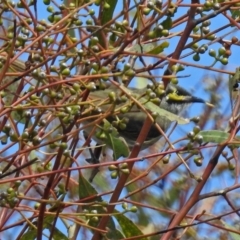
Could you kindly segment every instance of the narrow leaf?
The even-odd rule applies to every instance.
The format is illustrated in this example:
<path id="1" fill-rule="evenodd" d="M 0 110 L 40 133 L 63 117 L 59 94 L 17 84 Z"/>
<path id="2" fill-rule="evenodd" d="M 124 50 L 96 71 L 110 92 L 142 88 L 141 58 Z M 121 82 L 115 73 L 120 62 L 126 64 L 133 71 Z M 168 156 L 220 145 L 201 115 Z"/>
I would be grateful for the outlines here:
<path id="1" fill-rule="evenodd" d="M 129 148 L 125 140 L 121 137 L 119 137 L 119 135 L 116 129 L 115 128 L 111 128 L 113 129 L 111 133 L 107 130 L 105 132 L 106 138 L 104 141 L 105 143 L 113 149 L 114 159 L 116 160 L 121 157 L 125 157 L 129 156 L 130 150 L 129 152 Z M 104 129 L 109 129 L 111 126 L 111 124 L 106 120 L 104 120 Z"/>
<path id="2" fill-rule="evenodd" d="M 139 53 L 143 53 L 158 54 L 162 52 L 163 50 L 169 46 L 169 43 L 166 41 L 165 41 L 158 45 L 154 42 L 155 43 L 150 42 L 152 43 L 140 44 L 135 44 L 131 47 L 124 49 L 129 52 Z"/>
<path id="3" fill-rule="evenodd" d="M 138 226 L 131 221 L 133 220 L 131 220 L 124 215 L 122 214 L 116 214 L 118 215 L 114 215 L 114 216 L 118 222 L 122 229 L 123 233 L 124 233 L 125 237 L 134 237 L 144 235 L 144 233 L 137 227 Z M 141 240 L 147 240 L 147 238 L 143 237 L 142 236 Z M 115 213 L 119 212 L 115 210 Z"/>
<path id="4" fill-rule="evenodd" d="M 224 226 L 225 227 L 233 230 L 239 232 L 239 231 L 238 227 L 234 227 L 230 225 L 225 223 L 225 222 L 221 220 L 221 221 Z M 231 236 L 231 239 L 234 240 L 239 240 L 239 234 L 229 231 L 228 234 L 229 232 L 229 236 Z"/>
<path id="5" fill-rule="evenodd" d="M 81 199 L 96 195 L 98 195 L 98 193 L 94 187 L 90 184 L 90 182 L 85 179 L 81 173 L 79 176 L 79 199 Z M 122 233 L 120 231 L 116 229 L 115 224 L 112 217 L 110 217 L 110 218 L 107 225 L 108 229 L 107 237 L 110 239 L 117 239 L 115 240 L 121 239 L 124 237 Z M 86 209 L 90 212 L 92 210 L 97 210 L 98 213 L 106 213 L 105 207 L 101 206 L 96 206 L 93 205 L 89 206 L 84 206 L 84 209 Z M 101 203 L 103 198 L 96 196 L 96 198 L 85 202 L 97 202 Z M 89 220 L 89 225 L 92 226 L 96 227 L 98 224 L 98 222 Z"/>
<path id="6" fill-rule="evenodd" d="M 209 142 L 218 143 L 218 144 L 226 142 L 229 138 L 230 134 L 226 132 L 218 130 L 209 130 L 205 131 L 201 131 L 197 134 L 200 135 L 203 137 L 203 141 L 205 142 Z"/>
<path id="7" fill-rule="evenodd" d="M 53 239 L 69 240 L 69 238 L 64 234 L 55 226 L 54 228 Z M 49 226 L 49 230 L 52 230 L 52 227 L 54 226 Z"/>
<path id="8" fill-rule="evenodd" d="M 150 51 L 147 52 L 150 54 L 155 54 L 156 55 L 162 52 L 163 52 L 163 50 L 169 46 L 169 42 L 165 41 L 163 42 L 158 46 L 154 48 Z"/>
<path id="9" fill-rule="evenodd" d="M 117 2 L 117 0 L 105 0 L 103 10 L 101 14 L 101 26 L 102 26 L 107 23 L 113 18 L 113 14 L 115 10 Z M 99 40 L 99 44 L 102 46 L 106 45 L 105 44 L 104 41 L 106 40 L 102 37 L 101 33 L 98 32 L 96 35 L 97 36 Z M 100 30 L 103 31 L 105 30 Z"/>
<path id="10" fill-rule="evenodd" d="M 175 121 L 179 124 L 184 125 L 182 124 L 186 124 L 190 122 L 189 119 L 185 119 L 166 110 L 157 106 L 153 103 L 152 102 L 148 102 L 144 104 L 144 106 L 146 109 L 151 111 L 152 112 L 157 112 L 159 116 L 163 116 L 170 120 L 171 121 Z M 144 97 L 143 99 L 142 97 L 140 102 L 144 103 Z"/>
<path id="11" fill-rule="evenodd" d="M 80 174 L 79 177 L 79 199 L 83 199 L 88 197 L 91 196 L 97 195 L 98 193 L 94 187 L 84 178 L 82 174 Z M 95 199 L 91 199 L 90 202 L 97 201 L 102 202 L 102 198 L 100 197 L 96 197 Z"/>
<path id="12" fill-rule="evenodd" d="M 37 234 L 37 229 L 35 229 L 31 228 L 31 229 L 27 231 L 27 232 L 22 235 L 21 240 L 31 240 L 36 238 Z"/>
<path id="13" fill-rule="evenodd" d="M 206 142 L 210 142 L 219 144 L 224 143 L 228 141 L 230 137 L 230 133 L 224 132 L 225 131 L 215 130 L 209 130 L 205 131 L 202 131 L 197 134 L 200 135 L 203 137 L 203 141 Z M 232 139 L 232 141 L 227 143 L 230 145 L 234 145 L 235 147 L 239 147 L 240 145 L 240 136 L 236 136 Z"/>

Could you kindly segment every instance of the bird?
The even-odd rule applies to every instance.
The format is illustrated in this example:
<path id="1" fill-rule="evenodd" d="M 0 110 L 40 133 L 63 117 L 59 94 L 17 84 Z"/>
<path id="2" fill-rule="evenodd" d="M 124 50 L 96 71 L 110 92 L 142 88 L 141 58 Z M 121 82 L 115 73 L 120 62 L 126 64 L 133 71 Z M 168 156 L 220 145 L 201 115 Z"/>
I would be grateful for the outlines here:
<path id="1" fill-rule="evenodd" d="M 164 114 L 158 114 L 155 119 L 155 123 L 153 123 L 148 133 L 146 138 L 141 147 L 141 151 L 149 147 L 158 141 L 163 136 L 154 124 L 157 123 L 165 133 L 170 126 L 173 120 L 169 118 L 168 113 L 174 114 L 176 118 L 189 106 L 194 103 L 200 103 L 209 104 L 204 100 L 193 95 L 185 89 L 180 86 L 169 83 L 165 91 L 161 84 L 156 87 L 144 88 L 140 89 L 136 88 L 126 87 L 121 88 L 114 85 L 106 89 L 93 91 L 89 94 L 89 98 L 95 100 L 100 108 L 102 114 L 108 113 L 105 119 L 116 128 L 120 137 L 124 139 L 131 150 L 134 146 L 145 121 L 148 115 L 135 103 L 128 97 L 133 95 L 139 102 L 156 102 L 157 105 L 151 104 L 157 109 L 162 109 Z M 84 129 L 86 137 L 92 132 L 92 125 Z M 96 142 L 102 144 L 105 142 L 94 136 L 93 138 Z M 146 110 L 150 113 L 152 113 L 153 108 L 146 107 Z M 123 98 L 124 92 L 128 92 L 127 96 Z M 112 101 L 106 101 L 109 95 Z M 120 99 L 124 99 L 123 103 Z M 87 121 L 88 125 L 91 122 Z M 141 105 L 145 106 L 144 103 Z M 100 123 L 99 127 L 101 127 Z"/>

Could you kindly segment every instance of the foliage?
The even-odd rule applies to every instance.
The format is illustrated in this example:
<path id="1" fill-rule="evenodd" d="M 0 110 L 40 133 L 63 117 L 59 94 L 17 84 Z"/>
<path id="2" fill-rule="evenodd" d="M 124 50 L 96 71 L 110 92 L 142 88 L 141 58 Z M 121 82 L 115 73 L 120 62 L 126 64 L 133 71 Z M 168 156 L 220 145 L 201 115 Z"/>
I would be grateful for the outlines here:
<path id="1" fill-rule="evenodd" d="M 0 55 L 0 80 L 1 121 L 0 128 L 1 150 L 0 201 L 1 231 L 3 238 L 20 239 L 113 239 L 202 239 L 206 236 L 213 239 L 236 239 L 239 234 L 239 217 L 238 184 L 239 168 L 238 159 L 239 135 L 239 98 L 238 94 L 239 70 L 234 64 L 233 54 L 239 51 L 239 42 L 235 32 L 239 27 L 239 15 L 240 7 L 238 1 L 200 1 L 192 0 L 190 4 L 183 1 L 120 1 L 112 0 L 44 1 L 21 0 L 16 3 L 6 0 L 1 2 L 0 29 L 1 48 Z M 168 85 L 177 86 L 180 79 L 189 79 L 189 69 L 206 70 L 210 74 L 197 83 L 197 79 L 187 82 L 187 90 L 191 91 L 190 84 L 197 84 L 201 90 L 210 94 L 210 101 L 199 111 L 191 111 L 196 117 L 191 119 L 192 125 L 184 126 L 190 121 L 163 109 L 160 104 Z M 120 134 L 128 123 L 127 115 L 131 109 L 144 114 L 143 128 L 137 134 L 137 142 L 131 146 Z M 148 144 L 149 148 L 140 153 L 141 148 L 146 142 L 151 127 L 154 123 L 162 138 L 156 145 Z M 175 122 L 164 136 L 157 119 L 160 115 L 166 121 Z M 173 101 L 183 101 L 177 90 L 167 96 Z M 127 86 L 138 87 L 149 84 L 143 91 L 134 91 Z M 224 111 L 223 106 L 228 100 L 220 101 L 224 95 L 231 100 Z M 113 150 L 113 154 L 110 150 L 101 151 L 105 144 Z M 91 138 L 101 145 L 95 148 L 95 142 Z"/>

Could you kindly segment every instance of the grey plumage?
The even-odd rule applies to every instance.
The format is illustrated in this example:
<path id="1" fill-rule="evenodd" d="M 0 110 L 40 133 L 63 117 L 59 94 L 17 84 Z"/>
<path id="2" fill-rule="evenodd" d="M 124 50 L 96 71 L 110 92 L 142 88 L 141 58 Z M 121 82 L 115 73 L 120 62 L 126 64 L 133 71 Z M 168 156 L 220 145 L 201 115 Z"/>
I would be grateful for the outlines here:
<path id="1" fill-rule="evenodd" d="M 178 115 L 187 107 L 193 103 L 205 103 L 205 101 L 199 98 L 193 96 L 187 91 L 181 87 L 170 84 L 163 95 L 160 102 L 159 106 L 156 106 L 156 108 L 160 107 L 161 108 L 176 115 Z M 110 122 L 116 121 L 116 115 L 118 119 L 127 118 L 128 120 L 124 129 L 118 128 L 119 135 L 125 139 L 130 149 L 133 147 L 138 136 L 141 130 L 143 125 L 146 118 L 146 113 L 142 111 L 135 103 L 128 112 L 124 113 L 119 113 L 115 115 L 109 115 L 106 119 Z M 154 124 L 153 124 L 142 146 L 142 150 L 150 146 L 156 142 L 161 138 L 161 134 L 158 130 Z M 90 93 L 90 99 L 99 99 L 99 104 L 103 99 L 107 99 L 108 94 L 113 91 L 117 96 L 121 95 L 121 91 L 114 86 L 104 90 L 98 90 L 94 92 Z M 168 129 L 172 121 L 168 119 L 168 117 L 162 115 L 158 115 L 155 120 L 164 132 Z M 128 88 L 133 94 L 137 94 L 137 96 L 141 96 L 145 94 L 147 89 L 146 88 L 140 89 L 132 88 Z M 111 106 L 110 102 L 100 107 L 103 112 L 108 111 Z M 180 99 L 169 98 L 168 95 L 174 93 Z M 89 134 L 92 128 L 91 127 L 84 130 Z M 115 107 L 119 108 L 125 104 L 120 104 Z M 98 143 L 99 139 L 94 138 Z"/>

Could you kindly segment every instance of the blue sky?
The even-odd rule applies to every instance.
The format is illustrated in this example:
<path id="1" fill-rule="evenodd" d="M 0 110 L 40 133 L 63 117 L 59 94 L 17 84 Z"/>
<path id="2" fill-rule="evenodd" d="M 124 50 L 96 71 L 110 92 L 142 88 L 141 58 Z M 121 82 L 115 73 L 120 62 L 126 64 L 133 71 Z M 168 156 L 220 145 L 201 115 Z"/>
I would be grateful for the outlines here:
<path id="1" fill-rule="evenodd" d="M 192 91 L 195 95 L 207 100 L 210 98 L 209 94 L 203 89 L 214 82 L 214 77 L 220 75 L 217 73 L 211 72 L 208 70 L 187 66 L 186 66 L 184 72 L 180 72 L 179 75 L 189 75 L 189 77 L 183 78 L 179 78 L 179 84 L 187 89 Z M 225 186 L 229 186 L 233 184 L 234 179 L 230 173 L 227 172 L 222 175 L 222 179 L 217 179 L 213 177 L 213 181 L 207 185 L 204 191 L 209 192 L 215 190 L 219 190 Z M 223 64 L 218 63 L 213 67 L 217 68 L 225 69 L 229 71 L 234 72 L 239 63 L 239 55 L 240 51 L 238 46 L 231 46 L 232 54 L 229 59 L 229 64 L 226 66 L 221 65 Z M 222 91 L 222 89 L 219 93 L 221 97 L 221 106 L 219 110 L 220 112 L 224 113 L 224 116 L 230 114 L 229 95 L 228 97 L 227 91 Z M 215 29 L 219 28 L 219 26 L 228 23 L 228 20 L 222 16 L 218 16 L 215 20 L 211 21 L 212 23 L 210 26 L 211 31 Z M 192 106 L 190 110 L 188 109 L 187 115 L 192 117 L 193 116 L 201 114 L 203 112 L 204 106 L 200 104 L 195 104 L 197 105 Z M 190 123 L 190 124 L 178 127 L 176 131 L 172 137 L 175 138 L 179 136 L 182 136 L 183 132 L 186 133 L 192 129 L 194 125 Z M 38 2 L 38 19 L 47 18 L 46 6 L 39 1 Z M 206 52 L 205 54 L 201 55 L 201 60 L 196 64 L 200 64 L 204 66 L 209 66 L 213 62 L 213 58 L 210 58 Z M 179 37 L 176 37 L 170 40 L 170 47 L 167 49 L 165 54 L 168 54 L 174 51 L 179 40 Z M 223 81 L 223 88 L 227 89 L 228 74 L 220 74 Z M 220 43 L 216 43 L 208 47 L 214 49 L 217 51 L 220 46 Z M 220 202 L 219 206 L 215 207 L 215 212 L 221 212 L 222 208 L 223 202 Z M 178 11 L 174 18 L 176 18 L 182 14 L 187 8 L 183 8 Z M 226 39 L 231 39 L 232 36 L 237 36 L 239 39 L 240 37 L 239 31 L 226 37 Z M 153 74 L 163 75 L 165 68 L 164 69 L 153 71 Z M 211 129 L 213 126 L 213 121 L 209 121 L 209 122 L 206 126 L 207 129 Z M 181 60 L 193 62 L 192 55 Z M 156 188 L 158 191 L 158 186 L 156 185 L 151 187 L 149 191 L 156 192 Z M 184 27 L 180 26 L 173 30 L 176 31 L 180 31 Z M 60 221 L 56 224 L 61 228 L 64 227 Z M 173 179 L 177 179 L 180 175 L 177 174 L 173 175 Z M 182 53 L 184 54 L 192 51 L 188 49 Z M 191 167 L 197 172 L 198 170 L 190 163 Z M 152 59 L 148 59 L 149 64 L 155 61 Z M 167 183 L 166 183 L 166 189 L 172 185 Z M 203 76 L 209 76 L 204 81 L 203 80 Z M 97 181 L 93 186 L 99 187 Z M 231 31 L 233 29 L 228 27 L 227 31 Z M 225 184 L 218 184 L 218 180 Z M 164 194 L 164 190 L 157 193 Z M 206 166 L 207 162 L 204 162 L 203 166 Z M 119 7 L 122 2 L 118 1 Z M 127 192 L 123 191 L 122 196 Z M 221 32 L 221 34 L 225 34 L 227 32 Z M 62 3 L 62 1 L 57 1 L 58 3 Z M 218 33 L 216 37 L 220 37 Z M 140 63 L 136 63 L 139 65 L 141 67 Z M 94 9 L 94 6 L 90 7 Z M 116 12 L 119 8 L 116 8 Z M 144 167 L 144 164 L 141 165 Z"/>

